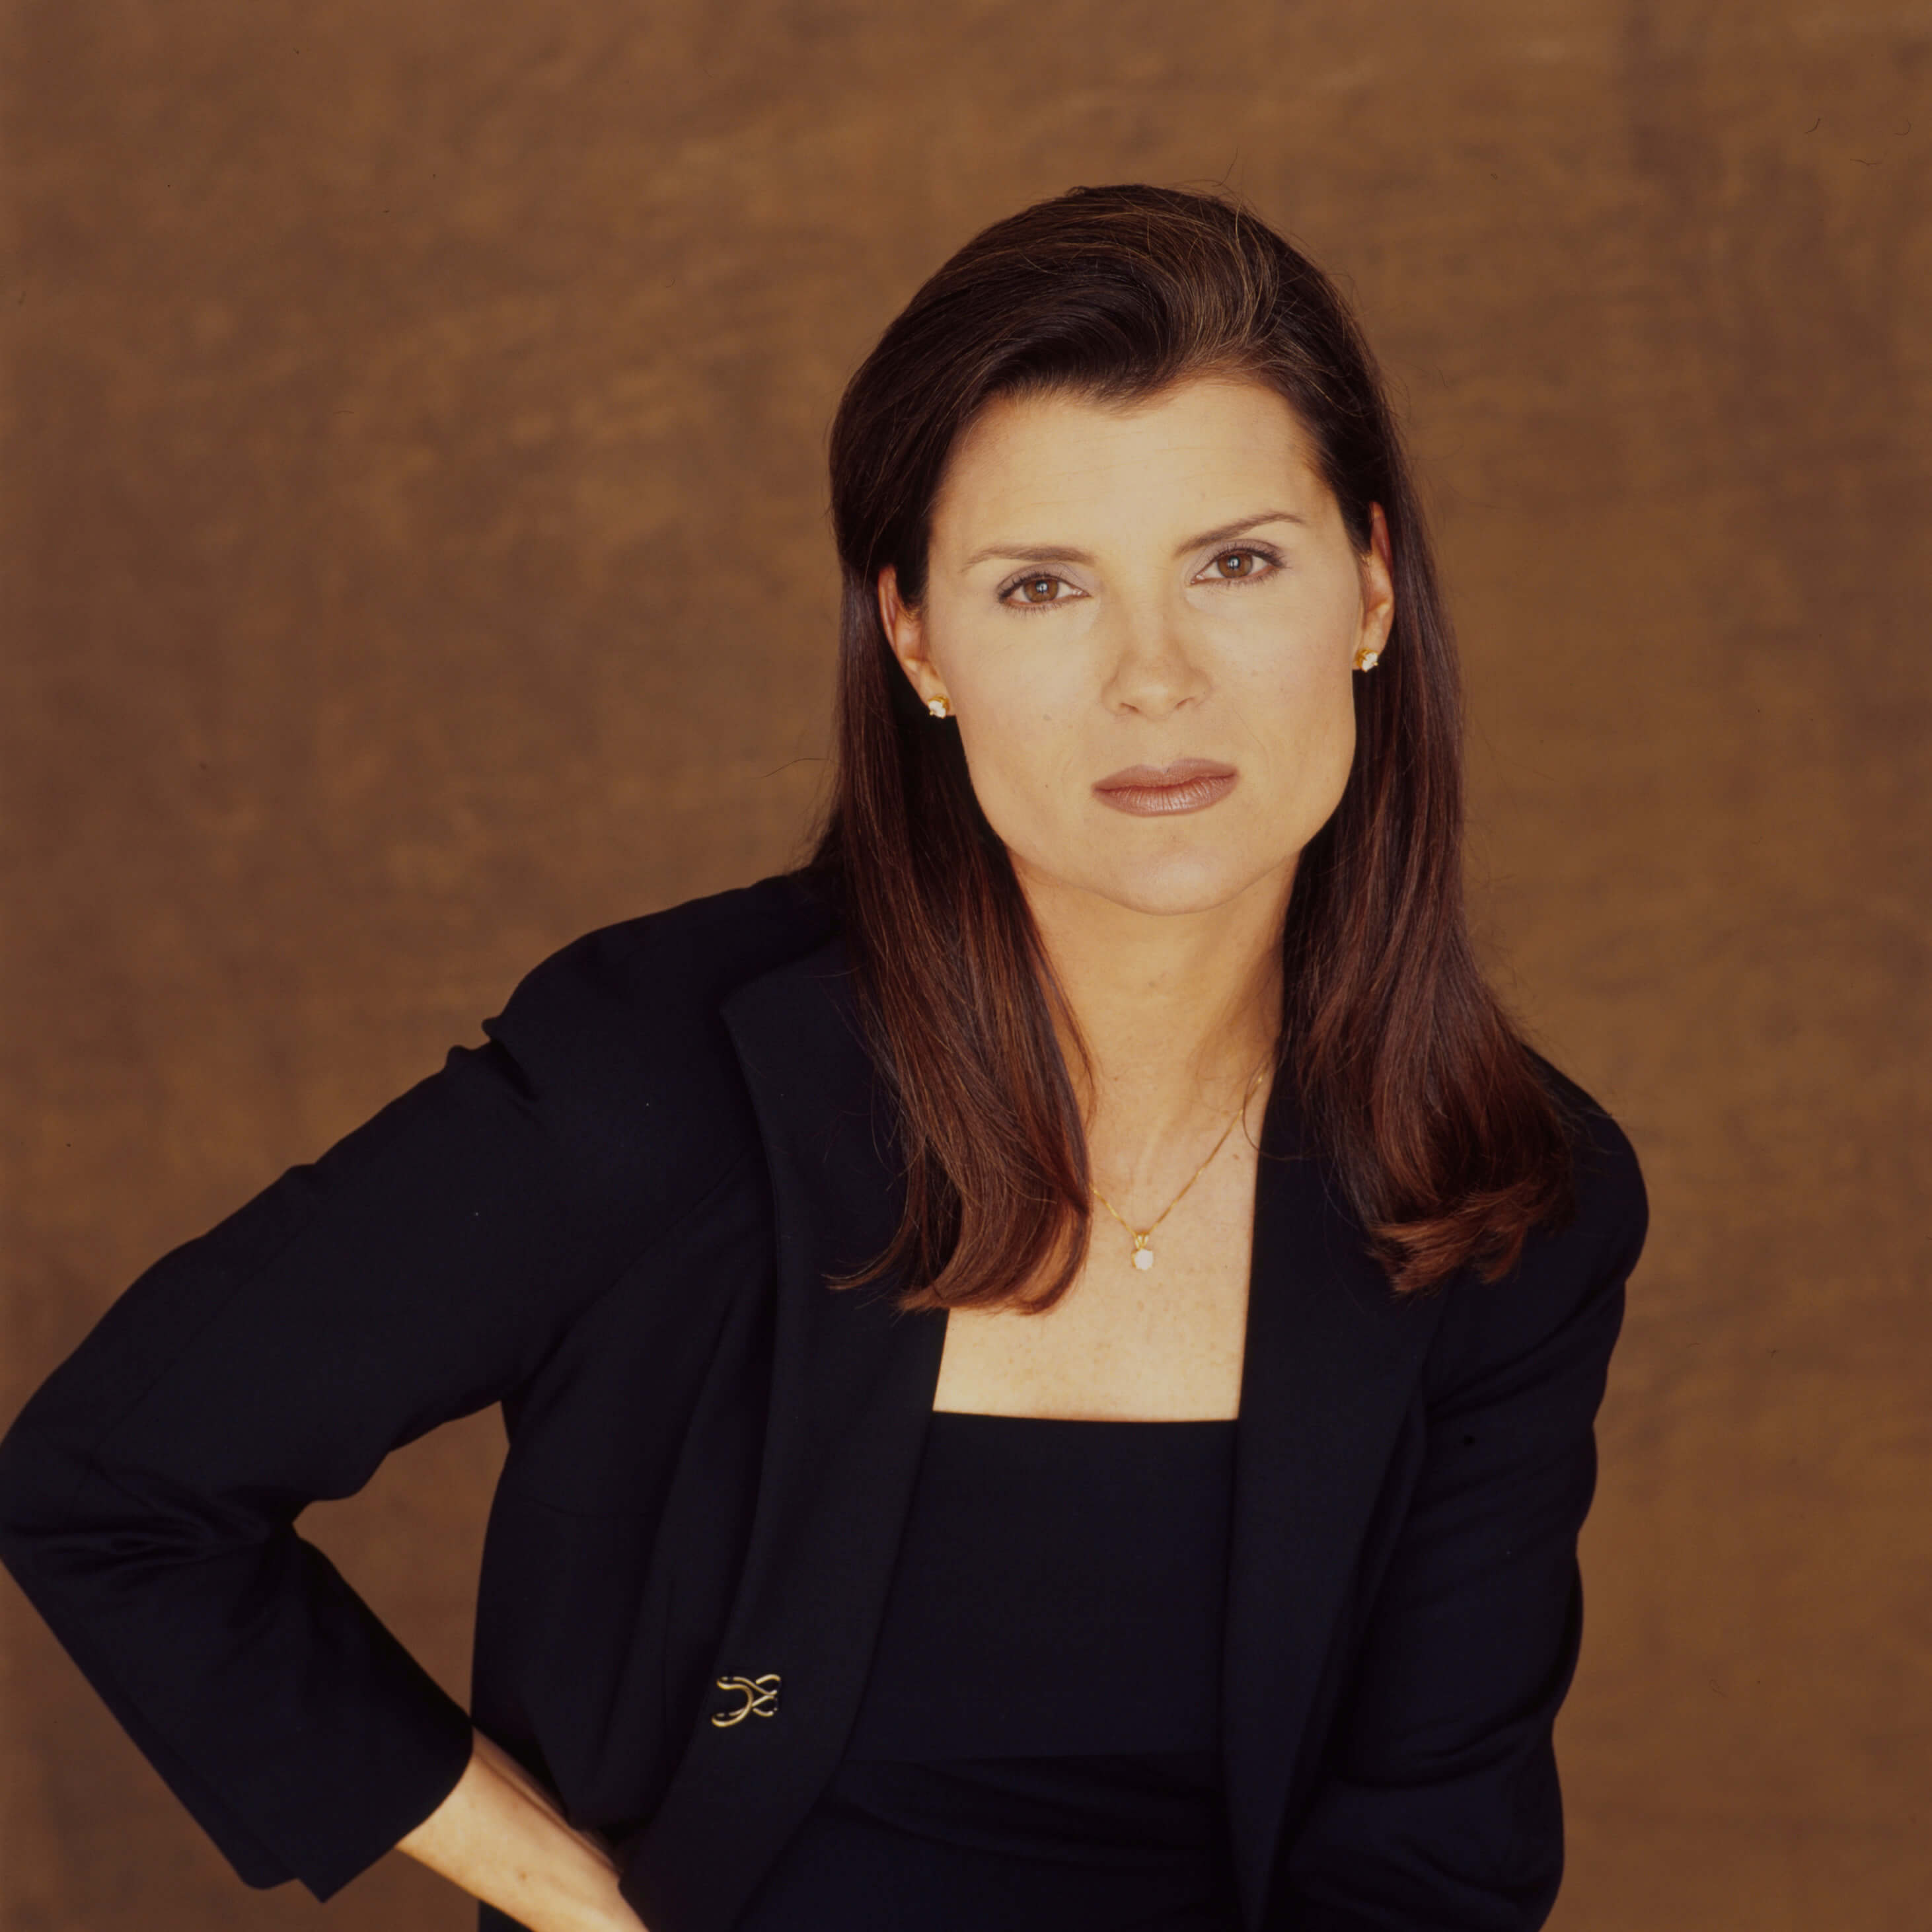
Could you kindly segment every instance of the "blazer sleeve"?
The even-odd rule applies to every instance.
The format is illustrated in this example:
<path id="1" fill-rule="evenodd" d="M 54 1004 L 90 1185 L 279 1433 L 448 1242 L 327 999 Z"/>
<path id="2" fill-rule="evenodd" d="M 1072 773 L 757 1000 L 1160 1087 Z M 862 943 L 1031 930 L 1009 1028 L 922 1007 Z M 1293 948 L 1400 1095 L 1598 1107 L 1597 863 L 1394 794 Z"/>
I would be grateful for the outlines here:
<path id="1" fill-rule="evenodd" d="M 1579 1660 L 1583 1609 L 1577 1542 L 1596 1485 L 1594 1422 L 1624 1313 L 1626 1282 L 1645 1242 L 1648 1209 L 1635 1156 L 1618 1130 L 1603 1120 L 1582 1244 L 1562 1242 L 1544 1267 L 1496 1285 L 1473 1284 L 1478 1336 L 1429 1400 L 1420 1472 L 1372 1606 L 1311 1804 L 1282 1852 L 1288 1915 L 1278 1923 L 1302 1932 L 1536 1932 L 1552 1910 L 1563 1873 L 1563 1823 L 1552 1728 Z"/>
<path id="2" fill-rule="evenodd" d="M 164 1256 L 125 1291 L 31 1397 L 0 1443 L 0 1559 L 151 1764 L 250 1886 L 298 1879 L 324 1900 L 394 1845 L 453 1789 L 470 1756 L 470 1721 L 294 1523 L 306 1504 L 360 1490 L 390 1449 L 499 1399 L 529 1374 L 585 1289 L 548 1098 L 516 1048 L 520 1016 L 556 1005 L 555 973 L 538 968 L 486 1034 L 310 1164 L 290 1170 L 211 1232 Z"/>

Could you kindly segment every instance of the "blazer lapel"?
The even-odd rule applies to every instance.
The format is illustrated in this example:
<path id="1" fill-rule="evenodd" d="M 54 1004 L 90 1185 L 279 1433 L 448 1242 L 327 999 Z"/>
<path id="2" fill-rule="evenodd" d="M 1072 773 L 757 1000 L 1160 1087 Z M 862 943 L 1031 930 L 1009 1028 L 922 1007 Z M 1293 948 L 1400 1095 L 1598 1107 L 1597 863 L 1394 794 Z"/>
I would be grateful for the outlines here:
<path id="1" fill-rule="evenodd" d="M 825 1280 L 871 1258 L 892 1235 L 903 1198 L 889 1108 L 862 1043 L 844 944 L 839 939 L 741 988 L 724 1003 L 724 1016 L 752 1095 L 774 1188 L 777 1305 L 771 1390 L 758 1501 L 738 1588 L 718 1652 L 718 1672 L 743 1684 L 716 1693 L 650 1826 L 626 1850 L 622 1889 L 653 1932 L 726 1932 L 836 1768 L 861 1699 L 936 1390 L 946 1318 L 894 1312 L 892 1278 L 863 1290 L 832 1291 Z M 1362 1232 L 1333 1199 L 1324 1165 L 1301 1154 L 1302 1132 L 1284 1082 L 1271 1097 L 1262 1136 L 1239 1424 L 1222 1690 L 1224 1770 L 1244 1921 L 1260 1927 L 1282 1824 L 1308 1744 L 1304 1732 L 1392 1446 L 1440 1311 L 1441 1298 L 1400 1301 L 1364 1250 Z"/>
<path id="2" fill-rule="evenodd" d="M 1439 1294 L 1418 1300 L 1396 1297 L 1366 1249 L 1364 1231 L 1336 1200 L 1326 1164 L 1304 1154 L 1305 1136 L 1285 1080 L 1272 1092 L 1262 1141 L 1236 1456 L 1235 1488 L 1222 1679 L 1223 1766 L 1243 1921 L 1250 1929 L 1262 1926 L 1284 1816 L 1317 1741 L 1306 1736 L 1316 1690 L 1351 1589 L 1360 1544 L 1443 1302 Z"/>
<path id="3" fill-rule="evenodd" d="M 758 1499 L 736 1595 L 718 1652 L 719 1676 L 743 1679 L 745 1688 L 718 1690 L 652 1822 L 626 1861 L 622 1888 L 647 1924 L 668 1932 L 721 1932 L 736 1918 L 777 1850 L 802 1820 L 836 1768 L 860 1700 L 936 1389 L 945 1328 L 944 1313 L 901 1314 L 889 1305 L 897 1281 L 835 1292 L 826 1280 L 871 1259 L 893 1233 L 902 1199 L 888 1111 L 862 1040 L 843 942 L 836 938 L 814 953 L 747 984 L 726 1000 L 723 1011 L 754 1100 L 774 1190 L 777 1297 L 772 1382 Z"/>

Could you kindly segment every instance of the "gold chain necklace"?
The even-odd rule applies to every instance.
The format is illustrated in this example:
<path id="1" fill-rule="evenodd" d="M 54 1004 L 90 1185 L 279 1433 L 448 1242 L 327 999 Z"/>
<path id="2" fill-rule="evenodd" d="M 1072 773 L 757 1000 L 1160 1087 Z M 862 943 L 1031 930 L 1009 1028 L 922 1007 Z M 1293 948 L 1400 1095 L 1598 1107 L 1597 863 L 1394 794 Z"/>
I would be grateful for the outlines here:
<path id="1" fill-rule="evenodd" d="M 1133 1240 L 1132 1264 L 1137 1270 L 1147 1271 L 1154 1266 L 1155 1256 L 1149 1244 L 1152 1234 L 1188 1192 L 1231 1136 L 1235 1126 L 1243 1119 L 1255 1089 L 1267 1069 L 1265 1060 L 1250 1079 L 1238 1108 L 1213 1148 L 1166 1208 L 1145 1230 L 1137 1230 L 1129 1225 L 1096 1186 L 1090 1186 L 1095 1198 Z"/>

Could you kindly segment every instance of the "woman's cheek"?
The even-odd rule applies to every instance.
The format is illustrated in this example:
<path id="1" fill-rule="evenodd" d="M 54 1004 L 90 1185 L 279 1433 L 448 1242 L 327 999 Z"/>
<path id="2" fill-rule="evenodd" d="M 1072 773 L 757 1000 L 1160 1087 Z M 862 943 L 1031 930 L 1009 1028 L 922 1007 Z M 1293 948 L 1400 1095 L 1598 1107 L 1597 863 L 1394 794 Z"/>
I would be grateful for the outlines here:
<path id="1" fill-rule="evenodd" d="M 973 728 L 962 728 L 962 744 L 970 776 L 982 812 L 997 833 L 1010 843 L 1024 838 L 1026 829 L 1052 810 L 1057 778 L 1049 751 L 1054 734 L 1042 733 L 1038 718 L 1023 713 L 1004 716 L 996 712 L 990 716 L 978 712 Z"/>

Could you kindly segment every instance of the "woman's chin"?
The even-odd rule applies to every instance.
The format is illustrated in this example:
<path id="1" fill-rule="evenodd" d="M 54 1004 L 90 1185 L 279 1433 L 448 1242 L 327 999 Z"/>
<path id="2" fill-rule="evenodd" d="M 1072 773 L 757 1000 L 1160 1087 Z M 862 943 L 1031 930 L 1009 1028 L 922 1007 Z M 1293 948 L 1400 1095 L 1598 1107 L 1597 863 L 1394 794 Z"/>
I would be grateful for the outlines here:
<path id="1" fill-rule="evenodd" d="M 1222 908 L 1266 880 L 1279 879 L 1286 869 L 1292 876 L 1292 860 L 1263 866 L 1233 865 L 1226 853 L 1167 856 L 1156 861 L 1144 858 L 1106 867 L 1084 867 L 1060 873 L 1031 865 L 1019 868 L 1023 882 L 1045 884 L 1051 889 L 1083 894 L 1125 910 L 1156 916 L 1180 916 L 1208 913 Z"/>

